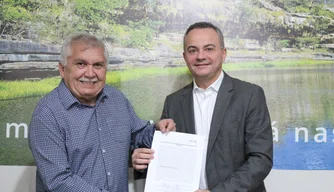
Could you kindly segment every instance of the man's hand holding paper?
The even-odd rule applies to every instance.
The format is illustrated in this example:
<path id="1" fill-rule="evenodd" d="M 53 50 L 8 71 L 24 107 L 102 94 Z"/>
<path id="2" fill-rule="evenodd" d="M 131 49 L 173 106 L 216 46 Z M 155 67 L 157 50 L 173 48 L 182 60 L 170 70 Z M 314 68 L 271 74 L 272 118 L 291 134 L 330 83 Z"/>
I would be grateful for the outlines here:
<path id="1" fill-rule="evenodd" d="M 173 191 L 176 192 L 192 192 L 197 190 L 199 186 L 200 170 L 201 168 L 204 142 L 204 138 L 201 136 L 190 134 L 171 132 L 166 134 L 156 131 L 154 137 L 152 145 L 152 149 L 136 149 L 132 155 L 133 161 L 132 159 L 133 167 L 137 170 L 142 170 L 146 168 L 148 163 L 149 165 L 145 188 L 145 192 Z"/>

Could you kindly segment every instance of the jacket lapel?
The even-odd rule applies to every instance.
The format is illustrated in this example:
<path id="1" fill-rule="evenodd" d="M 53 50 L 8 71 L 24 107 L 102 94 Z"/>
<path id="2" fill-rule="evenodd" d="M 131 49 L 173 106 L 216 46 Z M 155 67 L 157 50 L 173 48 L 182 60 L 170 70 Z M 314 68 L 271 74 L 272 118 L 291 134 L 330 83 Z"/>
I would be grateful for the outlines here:
<path id="1" fill-rule="evenodd" d="M 212 150 L 213 145 L 216 140 L 218 133 L 222 123 L 223 118 L 230 101 L 233 94 L 233 86 L 231 77 L 229 76 L 224 72 L 224 77 L 218 92 L 217 98 L 215 104 L 213 115 L 211 123 L 209 138 L 207 152 L 207 158 L 208 158 Z"/>
<path id="2" fill-rule="evenodd" d="M 194 121 L 193 104 L 193 96 L 192 91 L 193 87 L 193 83 L 190 84 L 184 88 L 184 91 L 182 95 L 183 98 L 181 98 L 181 107 L 183 118 L 185 125 L 185 132 L 188 133 L 195 134 L 195 125 Z"/>

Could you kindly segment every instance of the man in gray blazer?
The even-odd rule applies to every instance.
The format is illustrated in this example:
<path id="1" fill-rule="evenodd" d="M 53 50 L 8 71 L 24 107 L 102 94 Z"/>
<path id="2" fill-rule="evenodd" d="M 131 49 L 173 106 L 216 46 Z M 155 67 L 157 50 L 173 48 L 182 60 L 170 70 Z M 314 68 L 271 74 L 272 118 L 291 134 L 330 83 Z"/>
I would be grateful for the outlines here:
<path id="1" fill-rule="evenodd" d="M 219 28 L 210 23 L 203 22 L 192 24 L 186 31 L 184 38 L 184 51 L 183 55 L 188 67 L 194 78 L 192 83 L 172 94 L 166 98 L 161 118 L 171 118 L 175 121 L 178 132 L 182 132 L 203 135 L 207 140 L 206 150 L 204 154 L 202 171 L 200 181 L 199 192 L 265 192 L 264 180 L 271 170 L 273 163 L 273 144 L 271 123 L 263 89 L 256 85 L 236 79 L 231 77 L 221 69 L 226 56 L 226 50 L 223 35 Z M 136 149 L 132 156 L 133 167 L 137 170 L 145 169 L 153 156 L 153 149 Z"/>

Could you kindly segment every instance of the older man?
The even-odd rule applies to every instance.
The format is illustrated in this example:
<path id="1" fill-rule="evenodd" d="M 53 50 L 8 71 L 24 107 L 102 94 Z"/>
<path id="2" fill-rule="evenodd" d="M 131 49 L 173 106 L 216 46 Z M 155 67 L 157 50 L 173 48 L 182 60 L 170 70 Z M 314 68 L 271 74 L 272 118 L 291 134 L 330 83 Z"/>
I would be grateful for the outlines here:
<path id="1" fill-rule="evenodd" d="M 154 126 L 138 118 L 130 103 L 122 93 L 113 87 L 105 85 L 108 57 L 108 53 L 103 42 L 94 36 L 87 34 L 79 34 L 70 37 L 65 40 L 61 48 L 61 60 L 59 64 L 59 71 L 62 79 L 58 87 L 39 101 L 32 116 L 29 133 L 29 144 L 37 166 L 36 185 L 36 191 L 47 191 L 72 192 L 77 191 L 92 192 L 104 191 L 123 192 L 128 191 L 128 154 L 130 145 L 149 147 L 154 133 Z M 163 132 L 175 129 L 173 120 L 167 119 L 159 122 L 155 125 Z"/>
<path id="2" fill-rule="evenodd" d="M 206 138 L 206 150 L 203 155 L 203 163 L 198 192 L 265 192 L 264 180 L 271 170 L 273 163 L 273 145 L 271 123 L 263 89 L 256 85 L 236 79 L 231 77 L 222 70 L 222 64 L 225 60 L 226 54 L 223 34 L 219 28 L 208 22 L 200 22 L 192 25 L 188 28 L 184 36 L 184 51 L 183 55 L 188 67 L 194 78 L 193 82 L 176 92 L 168 96 L 165 101 L 162 118 L 172 118 L 177 126 L 177 131 L 201 135 Z M 138 170 L 145 169 L 153 156 L 153 149 L 136 149 L 133 154 L 133 166 Z"/>

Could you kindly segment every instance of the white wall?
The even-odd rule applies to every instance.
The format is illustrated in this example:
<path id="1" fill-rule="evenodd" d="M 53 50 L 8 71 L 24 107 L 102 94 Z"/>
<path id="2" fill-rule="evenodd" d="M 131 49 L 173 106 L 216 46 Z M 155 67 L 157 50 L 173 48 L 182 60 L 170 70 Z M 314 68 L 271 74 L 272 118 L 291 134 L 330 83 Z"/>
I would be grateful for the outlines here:
<path id="1" fill-rule="evenodd" d="M 0 192 L 35 192 L 35 183 L 36 167 L 34 166 L 0 166 Z M 133 176 L 133 169 L 129 167 L 129 192 L 138 192 L 143 191 L 144 187 L 144 180 L 142 180 L 134 181 Z"/>
<path id="2" fill-rule="evenodd" d="M 333 185 L 334 171 L 305 171 L 283 170 L 272 170 L 270 174 L 266 180 L 265 179 L 267 190 L 269 192 L 313 192 L 317 191 L 322 192 L 333 192 Z M 35 192 L 35 175 L 36 167 L 32 166 L 0 166 L 0 192 Z M 129 192 L 143 192 L 144 186 L 144 180 L 134 181 L 133 178 L 132 169 L 129 169 L 129 176 L 130 180 L 129 185 Z"/>
<path id="3" fill-rule="evenodd" d="M 303 170 L 272 170 L 271 172 L 265 181 L 268 192 L 333 192 L 334 190 L 333 185 L 334 171 L 332 170 L 315 171 Z"/>
<path id="4" fill-rule="evenodd" d="M 34 166 L 0 166 L 0 191 L 3 192 L 34 192 L 35 190 L 35 175 L 36 167 Z"/>

